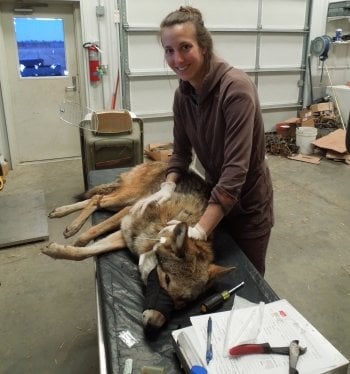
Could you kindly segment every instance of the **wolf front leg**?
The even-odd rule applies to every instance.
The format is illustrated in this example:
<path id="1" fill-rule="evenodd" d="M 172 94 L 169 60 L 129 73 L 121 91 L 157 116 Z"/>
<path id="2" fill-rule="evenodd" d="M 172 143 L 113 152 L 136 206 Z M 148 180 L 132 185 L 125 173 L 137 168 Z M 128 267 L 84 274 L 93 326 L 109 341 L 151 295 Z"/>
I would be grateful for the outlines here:
<path id="1" fill-rule="evenodd" d="M 123 236 L 121 231 L 117 231 L 87 247 L 80 247 L 72 245 L 64 245 L 56 243 L 51 243 L 46 247 L 42 249 L 43 253 L 55 259 L 63 259 L 79 261 L 97 255 L 125 248 L 126 246 Z"/>

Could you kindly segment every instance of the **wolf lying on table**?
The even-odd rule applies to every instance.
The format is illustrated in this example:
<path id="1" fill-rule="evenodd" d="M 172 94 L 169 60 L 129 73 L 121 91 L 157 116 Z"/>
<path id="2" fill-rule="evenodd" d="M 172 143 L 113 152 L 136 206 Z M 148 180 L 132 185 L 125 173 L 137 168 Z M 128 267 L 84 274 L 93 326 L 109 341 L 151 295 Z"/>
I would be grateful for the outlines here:
<path id="1" fill-rule="evenodd" d="M 196 224 L 206 208 L 209 194 L 206 184 L 199 176 L 192 172 L 184 175 L 178 183 L 171 199 L 161 205 L 152 203 L 144 210 L 134 212 L 130 209 L 137 201 L 150 195 L 160 189 L 160 184 L 165 181 L 166 162 L 151 162 L 138 165 L 120 175 L 115 182 L 95 187 L 86 193 L 86 200 L 54 209 L 49 215 L 50 218 L 62 217 L 81 209 L 80 215 L 64 230 L 64 236 L 68 238 L 77 233 L 91 214 L 97 210 L 106 210 L 118 212 L 99 224 L 95 225 L 79 236 L 74 245 L 50 244 L 42 250 L 46 254 L 57 259 L 81 260 L 95 255 L 126 248 L 139 258 L 139 268 L 142 279 L 146 285 L 146 294 L 145 309 L 142 316 L 145 332 L 153 333 L 163 326 L 173 309 L 181 309 L 196 298 L 207 289 L 213 280 L 234 269 L 233 267 L 222 267 L 213 263 L 213 251 L 211 242 L 192 239 L 187 236 L 188 226 Z M 85 246 L 92 240 L 108 232 L 112 233 L 90 245 Z M 170 229 L 167 223 L 172 220 L 181 221 Z"/>

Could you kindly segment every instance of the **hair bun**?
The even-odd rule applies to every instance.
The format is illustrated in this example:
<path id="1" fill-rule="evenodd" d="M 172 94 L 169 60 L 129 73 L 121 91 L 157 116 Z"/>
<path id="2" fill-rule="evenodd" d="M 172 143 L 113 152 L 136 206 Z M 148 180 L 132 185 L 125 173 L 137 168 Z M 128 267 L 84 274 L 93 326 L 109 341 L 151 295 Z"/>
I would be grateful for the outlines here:
<path id="1" fill-rule="evenodd" d="M 180 12 L 188 13 L 191 17 L 196 18 L 200 21 L 203 22 L 202 19 L 202 15 L 200 11 L 196 8 L 189 6 L 181 6 L 179 9 Z"/>

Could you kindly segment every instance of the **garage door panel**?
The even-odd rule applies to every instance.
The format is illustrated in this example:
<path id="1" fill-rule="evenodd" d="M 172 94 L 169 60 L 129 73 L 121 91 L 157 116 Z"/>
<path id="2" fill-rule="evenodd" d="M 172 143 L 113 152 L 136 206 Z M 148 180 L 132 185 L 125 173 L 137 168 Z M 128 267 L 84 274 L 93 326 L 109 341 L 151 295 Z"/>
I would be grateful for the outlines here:
<path id="1" fill-rule="evenodd" d="M 215 52 L 222 58 L 228 61 L 233 61 L 235 67 L 239 67 L 251 69 L 255 68 L 256 58 L 256 35 L 248 33 L 239 33 L 235 34 L 223 33 L 213 34 L 213 39 L 215 48 Z"/>
<path id="2" fill-rule="evenodd" d="M 149 78 L 145 77 L 143 78 L 139 78 L 130 82 L 131 104 L 132 111 L 139 113 L 148 113 L 167 112 L 171 111 L 174 94 L 175 89 L 178 87 L 178 80 L 174 77 Z"/>
<path id="3" fill-rule="evenodd" d="M 272 111 L 263 111 L 263 118 L 265 127 L 265 131 L 268 132 L 274 131 L 276 130 L 275 126 L 276 124 L 293 117 L 295 117 L 295 109 L 291 109 L 277 110 L 276 109 Z"/>
<path id="4" fill-rule="evenodd" d="M 126 9 L 128 21 L 129 25 L 134 26 L 158 26 L 164 17 L 170 12 L 180 7 L 184 2 L 180 0 L 152 1 L 138 0 L 126 1 Z"/>
<path id="5" fill-rule="evenodd" d="M 285 104 L 296 103 L 298 98 L 299 88 L 297 84 L 299 75 L 297 74 L 264 74 L 259 77 L 258 91 L 260 99 L 262 105 L 281 104 Z"/>
<path id="6" fill-rule="evenodd" d="M 172 118 L 164 119 L 159 119 L 153 118 L 155 119 L 144 119 L 144 143 L 145 145 L 153 143 L 157 143 L 172 142 L 173 140 L 173 122 Z"/>
<path id="7" fill-rule="evenodd" d="M 306 0 L 263 0 L 262 5 L 262 28 L 297 28 L 302 29 L 304 28 L 306 13 Z"/>
<path id="8" fill-rule="evenodd" d="M 137 71 L 167 69 L 166 64 L 164 59 L 164 55 L 163 50 L 159 41 L 156 33 L 149 33 L 133 32 L 129 37 L 129 66 L 131 71 Z"/>
<path id="9" fill-rule="evenodd" d="M 237 28 L 242 27 L 247 27 L 254 28 L 257 26 L 258 14 L 258 0 L 216 0 L 217 1 L 209 0 L 198 0 L 188 2 L 193 6 L 201 10 L 205 23 L 207 27 L 233 27 Z"/>
<path id="10" fill-rule="evenodd" d="M 282 39 L 280 35 L 271 34 L 261 36 L 260 63 L 260 67 L 264 68 L 265 67 L 300 67 L 302 62 L 303 49 L 299 47 L 303 44 L 303 35 L 285 35 Z"/>
<path id="11" fill-rule="evenodd" d="M 173 142 L 173 121 L 170 117 L 169 119 L 144 119 L 144 144 L 168 142 Z M 295 116 L 295 109 L 282 109 L 284 110 L 263 111 L 263 118 L 265 126 L 265 131 L 268 132 L 275 131 L 275 125 L 280 122 L 287 119 Z"/>

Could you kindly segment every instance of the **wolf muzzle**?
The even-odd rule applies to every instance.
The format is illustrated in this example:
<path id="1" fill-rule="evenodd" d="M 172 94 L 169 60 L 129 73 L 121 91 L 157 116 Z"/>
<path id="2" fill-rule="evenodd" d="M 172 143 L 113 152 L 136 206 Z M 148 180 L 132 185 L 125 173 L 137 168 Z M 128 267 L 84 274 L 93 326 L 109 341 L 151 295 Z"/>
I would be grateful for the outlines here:
<path id="1" fill-rule="evenodd" d="M 156 311 L 160 313 L 164 316 L 164 320 L 161 325 L 151 318 L 147 318 L 144 324 L 144 330 L 146 337 L 151 338 L 155 338 L 160 329 L 169 318 L 171 314 L 174 309 L 174 305 L 173 301 L 170 297 L 160 286 L 158 275 L 156 269 L 153 269 L 149 274 L 147 281 L 144 306 L 144 312 L 148 310 L 148 316 L 152 311 Z"/>

